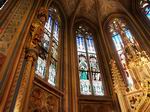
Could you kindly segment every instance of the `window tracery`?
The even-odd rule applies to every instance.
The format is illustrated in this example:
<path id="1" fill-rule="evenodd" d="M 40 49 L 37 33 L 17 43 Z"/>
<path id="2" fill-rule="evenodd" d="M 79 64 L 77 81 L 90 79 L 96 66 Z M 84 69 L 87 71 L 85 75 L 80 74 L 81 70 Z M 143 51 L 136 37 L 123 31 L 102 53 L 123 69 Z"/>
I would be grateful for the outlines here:
<path id="1" fill-rule="evenodd" d="M 46 22 L 44 32 L 43 37 L 40 44 L 39 45 L 39 55 L 36 66 L 36 72 L 35 70 L 36 75 L 37 75 L 43 79 L 44 79 L 53 86 L 56 86 L 57 80 L 58 62 L 60 42 L 60 27 L 61 21 L 60 19 L 58 10 L 54 7 L 51 7 L 49 10 L 48 21 Z"/>
<path id="2" fill-rule="evenodd" d="M 93 38 L 95 37 L 93 35 L 86 26 L 80 25 L 79 26 L 76 31 L 76 43 L 77 47 L 78 61 L 79 79 L 80 79 L 80 93 L 83 95 L 88 95 L 103 96 L 104 94 L 104 90 L 103 86 L 102 75 L 99 66 L 96 52 Z"/>
<path id="3" fill-rule="evenodd" d="M 150 0 L 141 0 L 140 2 L 140 6 L 141 10 L 148 19 L 150 20 Z"/>
<path id="4" fill-rule="evenodd" d="M 135 81 L 135 77 L 132 76 L 130 71 L 127 66 L 128 66 L 128 62 L 131 61 L 131 60 L 136 54 L 139 50 L 140 49 L 138 44 L 130 30 L 129 27 L 124 19 L 118 18 L 114 18 L 109 24 L 109 32 L 111 35 L 113 42 L 114 43 L 117 54 L 122 67 L 121 67 L 125 75 L 127 81 L 128 89 L 131 90 L 135 90 L 136 88 Z"/>

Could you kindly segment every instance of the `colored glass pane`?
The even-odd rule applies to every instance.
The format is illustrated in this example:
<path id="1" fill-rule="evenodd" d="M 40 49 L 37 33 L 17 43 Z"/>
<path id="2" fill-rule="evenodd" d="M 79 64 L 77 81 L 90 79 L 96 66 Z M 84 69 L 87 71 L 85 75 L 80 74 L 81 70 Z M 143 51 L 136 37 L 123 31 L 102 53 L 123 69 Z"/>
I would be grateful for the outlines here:
<path id="1" fill-rule="evenodd" d="M 46 64 L 45 60 L 44 60 L 41 58 L 39 56 L 37 61 L 35 73 L 41 77 L 44 78 L 46 69 Z"/>
<path id="2" fill-rule="evenodd" d="M 101 77 L 99 66 L 98 63 L 95 49 L 94 44 L 92 33 L 91 34 L 88 30 L 87 32 L 87 28 L 81 25 L 76 31 L 76 42 L 77 46 L 78 60 L 79 71 L 80 85 L 80 93 L 83 95 L 93 95 L 91 94 L 98 96 L 103 96 L 104 94 L 103 86 L 102 81 L 103 80 L 99 78 Z"/>
<path id="3" fill-rule="evenodd" d="M 88 76 L 88 72 L 82 71 L 79 72 L 80 78 L 80 90 L 81 94 L 86 95 L 91 95 L 91 86 Z"/>
<path id="4" fill-rule="evenodd" d="M 56 63 L 53 59 L 49 68 L 49 77 L 48 82 L 54 86 L 55 86 L 56 82 Z"/>
<path id="5" fill-rule="evenodd" d="M 46 81 L 48 77 L 48 80 L 49 84 L 56 86 L 57 80 L 57 76 L 56 78 L 57 72 L 57 63 L 59 62 L 58 57 L 58 49 L 60 45 L 59 44 L 59 26 L 60 22 L 59 13 L 54 7 L 52 7 L 48 10 L 49 12 L 49 14 L 48 19 L 45 25 L 44 33 L 40 43 L 39 44 L 39 57 L 37 61 L 36 68 L 36 69 L 35 73 L 39 76 L 43 78 L 46 78 Z M 51 63 L 46 63 L 46 62 L 50 62 Z M 45 68 L 49 67 L 48 68 L 48 69 Z M 59 21 L 58 19 L 59 17 Z"/>
<path id="6" fill-rule="evenodd" d="M 97 95 L 100 96 L 98 95 L 103 96 L 104 94 L 104 90 L 102 82 L 101 74 L 99 73 L 94 73 L 93 71 L 92 76 L 93 81 L 92 79 L 93 85 L 94 96 L 95 95 Z"/>
<path id="7" fill-rule="evenodd" d="M 95 54 L 89 54 L 89 58 L 90 68 L 92 72 L 100 72 L 99 69 L 99 68 L 96 56 Z"/>
<path id="8" fill-rule="evenodd" d="M 87 44 L 88 53 L 97 53 L 95 51 L 94 44 L 92 36 L 89 36 L 89 34 L 86 40 Z"/>
<path id="9" fill-rule="evenodd" d="M 114 20 L 110 26 L 110 31 L 112 35 L 112 39 L 114 43 L 118 56 L 122 66 L 124 72 L 127 80 L 128 88 L 131 90 L 135 89 L 134 88 L 133 78 L 132 78 L 128 69 L 127 68 L 127 64 L 128 52 L 125 46 L 127 46 L 128 43 L 130 43 L 130 45 L 134 46 L 136 43 L 134 38 L 132 34 L 128 28 L 125 23 L 120 20 L 116 18 L 115 20 L 114 18 Z M 118 32 L 114 34 L 113 32 Z"/>
<path id="10" fill-rule="evenodd" d="M 85 52 L 85 45 L 83 36 L 80 34 L 78 34 L 76 39 L 77 43 L 77 47 L 78 51 L 83 52 Z"/>
<path id="11" fill-rule="evenodd" d="M 140 2 L 140 6 L 142 10 L 142 12 L 146 15 L 149 20 L 150 20 L 150 1 L 148 0 L 141 0 Z"/>
<path id="12" fill-rule="evenodd" d="M 54 33 L 53 34 L 54 38 L 58 41 L 59 29 L 58 25 L 58 21 L 55 21 L 54 24 Z"/>
<path id="13" fill-rule="evenodd" d="M 53 41 L 52 46 L 52 53 L 53 59 L 54 57 L 57 61 L 58 55 L 58 51 L 57 53 L 58 47 L 57 43 L 54 39 Z"/>
<path id="14" fill-rule="evenodd" d="M 47 33 L 44 33 L 44 36 L 41 41 L 42 45 L 43 48 L 48 52 L 49 47 L 50 37 Z"/>
<path id="15" fill-rule="evenodd" d="M 119 34 L 114 36 L 113 35 L 113 40 L 115 44 L 116 48 L 118 51 L 122 49 L 123 45 L 124 46 L 120 36 Z"/>
<path id="16" fill-rule="evenodd" d="M 52 19 L 51 15 L 49 15 L 48 20 L 45 25 L 45 27 L 47 30 L 47 31 L 51 33 L 52 29 L 53 20 Z"/>
<path id="17" fill-rule="evenodd" d="M 88 69 L 87 58 L 85 53 L 78 52 L 79 58 L 79 69 L 83 71 L 87 71 Z"/>

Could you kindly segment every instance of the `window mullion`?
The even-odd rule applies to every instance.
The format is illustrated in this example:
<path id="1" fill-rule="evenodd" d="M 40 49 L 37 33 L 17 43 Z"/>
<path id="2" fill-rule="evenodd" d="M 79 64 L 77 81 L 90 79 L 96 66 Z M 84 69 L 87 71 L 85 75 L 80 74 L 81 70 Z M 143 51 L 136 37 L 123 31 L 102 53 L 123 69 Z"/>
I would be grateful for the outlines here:
<path id="1" fill-rule="evenodd" d="M 87 72 L 89 72 L 89 80 L 91 85 L 89 86 L 91 86 L 92 96 L 94 94 L 93 89 L 92 76 L 91 68 L 90 67 L 89 58 L 87 44 L 86 39 L 86 35 L 84 35 L 84 40 L 86 53 L 87 58 L 88 70 Z"/>
<path id="2" fill-rule="evenodd" d="M 60 84 L 60 79 L 62 79 L 59 74 L 61 69 L 59 69 L 61 65 L 60 62 L 61 64 L 60 60 L 61 62 L 60 57 L 60 49 L 61 47 L 60 48 L 61 44 L 62 39 L 61 41 L 62 38 L 60 38 L 60 31 L 59 20 L 58 23 L 58 38 L 57 42 L 58 40 L 57 51 L 58 55 L 57 53 L 58 56 L 56 60 L 54 57 L 54 59 L 56 63 L 56 80 L 57 78 L 56 84 L 59 88 L 60 86 L 59 82 Z M 59 67 L 59 65 L 60 65 L 60 66 Z"/>
<path id="3" fill-rule="evenodd" d="M 49 73 L 49 67 L 51 63 L 51 52 L 53 40 L 54 24 L 54 22 L 55 22 L 53 18 L 52 21 L 52 27 L 50 37 L 50 41 L 49 45 L 48 56 L 46 66 L 46 72 L 45 79 L 48 83 Z"/>

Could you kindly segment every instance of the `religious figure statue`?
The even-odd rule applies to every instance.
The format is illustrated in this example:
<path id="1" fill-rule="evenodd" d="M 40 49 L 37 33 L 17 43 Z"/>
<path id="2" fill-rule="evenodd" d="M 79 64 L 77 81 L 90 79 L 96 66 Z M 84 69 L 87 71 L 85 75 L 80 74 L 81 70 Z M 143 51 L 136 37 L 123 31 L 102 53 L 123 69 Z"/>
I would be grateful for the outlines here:
<path id="1" fill-rule="evenodd" d="M 47 9 L 43 8 L 42 8 L 38 11 L 37 20 L 32 23 L 31 28 L 31 42 L 30 47 L 34 48 L 37 47 L 38 43 L 40 42 L 44 35 L 44 26 L 46 22 L 48 17 L 47 16 L 48 14 Z"/>

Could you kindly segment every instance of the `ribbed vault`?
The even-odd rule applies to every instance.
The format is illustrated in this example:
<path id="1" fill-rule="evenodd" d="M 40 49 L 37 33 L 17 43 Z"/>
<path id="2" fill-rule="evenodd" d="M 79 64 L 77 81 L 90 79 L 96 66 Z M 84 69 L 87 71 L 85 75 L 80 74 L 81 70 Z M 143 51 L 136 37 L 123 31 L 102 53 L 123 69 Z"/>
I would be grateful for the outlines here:
<path id="1" fill-rule="evenodd" d="M 122 10 L 122 5 L 128 9 L 126 10 L 130 10 L 131 6 L 131 0 L 60 0 L 60 1 L 62 4 L 67 15 L 67 16 L 71 16 L 75 14 L 75 17 L 83 17 L 88 19 L 92 22 L 96 24 L 97 24 L 98 20 L 97 16 L 99 15 L 102 21 L 109 15 L 112 13 L 117 12 L 122 12 L 123 8 Z M 75 12 L 77 13 L 74 13 Z"/>

